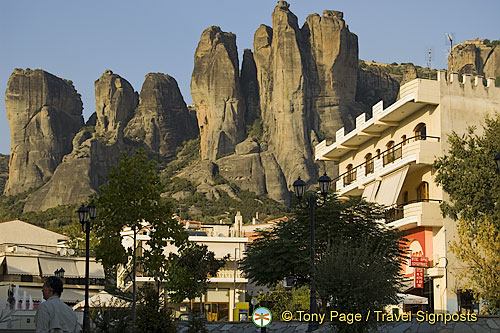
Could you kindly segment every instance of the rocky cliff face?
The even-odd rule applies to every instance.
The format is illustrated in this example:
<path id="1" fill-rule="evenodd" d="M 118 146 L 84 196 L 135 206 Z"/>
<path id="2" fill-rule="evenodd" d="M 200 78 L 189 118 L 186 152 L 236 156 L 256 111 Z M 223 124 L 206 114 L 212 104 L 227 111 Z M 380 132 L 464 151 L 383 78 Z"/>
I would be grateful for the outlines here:
<path id="1" fill-rule="evenodd" d="M 182 96 L 175 79 L 168 75 L 160 73 L 151 73 L 146 76 L 139 98 L 139 105 L 132 119 L 128 124 L 125 130 L 126 137 L 134 141 L 145 144 L 150 150 L 167 158 L 172 157 L 175 153 L 177 147 L 181 145 L 183 141 L 196 138 L 198 134 L 196 119 L 191 116 Z"/>
<path id="2" fill-rule="evenodd" d="M 123 138 L 123 131 L 126 125 L 132 116 L 138 102 L 137 94 L 132 87 L 129 82 L 119 76 L 108 69 L 95 83 L 96 117 L 95 129 L 97 134 L 109 142 L 121 141 Z"/>
<path id="3" fill-rule="evenodd" d="M 244 139 L 245 135 L 244 119 L 245 115 L 245 105 L 241 93 L 239 78 L 239 66 L 235 34 L 223 32 L 219 27 L 213 26 L 208 28 L 203 32 L 195 54 L 194 67 L 191 83 L 191 92 L 197 113 L 198 122 L 201 139 L 201 153 L 202 159 L 214 160 L 227 154 L 233 153 L 236 145 Z"/>
<path id="4" fill-rule="evenodd" d="M 356 93 L 356 100 L 361 102 L 367 107 L 366 112 L 371 114 L 371 107 L 383 99 L 384 106 L 388 106 L 396 101 L 398 95 L 400 84 L 387 73 L 383 71 L 379 68 L 363 69 L 360 68 L 358 72 L 358 81 Z"/>
<path id="5" fill-rule="evenodd" d="M 494 77 L 492 78 L 500 77 L 500 46 L 487 43 L 483 40 L 477 40 L 473 41 L 467 41 L 454 46 L 450 55 L 448 58 L 448 69 L 453 72 L 464 74 L 481 75 L 487 77 Z"/>
<path id="6" fill-rule="evenodd" d="M 41 185 L 49 179 L 64 156 L 72 150 L 72 140 L 76 132 L 83 126 L 82 103 L 78 94 L 70 81 L 59 78 L 42 70 L 29 70 L 15 69 L 9 80 L 6 95 L 6 106 L 11 135 L 11 154 L 9 166 L 9 179 L 5 187 L 4 194 L 13 195 Z"/>

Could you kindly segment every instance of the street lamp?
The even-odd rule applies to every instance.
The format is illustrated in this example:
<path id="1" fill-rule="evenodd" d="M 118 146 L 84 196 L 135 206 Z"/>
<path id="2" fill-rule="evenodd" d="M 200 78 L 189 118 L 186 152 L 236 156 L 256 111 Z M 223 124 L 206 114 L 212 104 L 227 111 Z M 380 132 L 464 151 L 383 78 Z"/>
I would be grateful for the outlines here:
<path id="1" fill-rule="evenodd" d="M 496 172 L 499 173 L 500 173 L 500 152 L 498 152 L 494 159 L 496 166 Z"/>
<path id="2" fill-rule="evenodd" d="M 80 222 L 82 226 L 82 230 L 85 232 L 86 238 L 86 251 L 85 274 L 85 301 L 84 312 L 83 333 L 90 333 L 89 299 L 89 245 L 90 229 L 90 225 L 89 216 L 91 220 L 96 219 L 96 208 L 93 202 L 92 202 L 87 206 L 82 205 L 77 211 Z"/>
<path id="3" fill-rule="evenodd" d="M 58 277 L 59 278 L 64 278 L 64 274 L 65 272 L 64 268 L 61 267 L 60 269 L 56 269 L 55 273 L 54 271 L 54 276 Z"/>
<path id="4" fill-rule="evenodd" d="M 309 208 L 310 216 L 310 314 L 317 314 L 316 287 L 314 281 L 315 239 L 315 209 L 321 207 L 325 202 L 330 188 L 331 178 L 326 175 L 326 173 L 318 179 L 319 187 L 322 198 L 323 199 L 319 201 L 316 194 L 308 196 L 306 204 L 303 208 Z M 295 195 L 299 201 L 299 206 L 301 206 L 301 200 L 305 193 L 306 183 L 299 177 L 293 184 Z M 319 326 L 317 321 L 309 321 L 308 331 L 315 331 Z"/>

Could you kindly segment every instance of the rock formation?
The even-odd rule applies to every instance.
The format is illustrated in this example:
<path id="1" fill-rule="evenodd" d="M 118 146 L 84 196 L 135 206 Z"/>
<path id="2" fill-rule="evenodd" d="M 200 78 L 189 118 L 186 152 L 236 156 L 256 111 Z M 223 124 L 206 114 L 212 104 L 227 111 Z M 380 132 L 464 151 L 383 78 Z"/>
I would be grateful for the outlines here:
<path id="1" fill-rule="evenodd" d="M 390 105 L 396 101 L 398 94 L 400 85 L 397 81 L 384 71 L 377 67 L 365 69 L 359 68 L 358 75 L 356 95 L 356 100 L 363 103 L 367 107 L 366 112 L 371 114 L 371 107 L 382 100 L 386 107 Z"/>
<path id="2" fill-rule="evenodd" d="M 460 75 L 465 74 L 480 75 L 485 76 L 485 78 L 491 77 L 495 78 L 500 76 L 500 45 L 496 44 L 488 43 L 488 41 L 475 39 L 477 40 L 464 42 L 454 46 L 450 55 L 448 58 L 448 67 L 449 71 L 459 73 Z"/>
<path id="3" fill-rule="evenodd" d="M 109 142 L 121 141 L 123 137 L 123 130 L 133 114 L 133 112 L 137 106 L 137 94 L 132 87 L 129 82 L 119 76 L 108 69 L 95 83 L 96 119 L 95 129 L 97 134 Z"/>
<path id="4" fill-rule="evenodd" d="M 233 153 L 236 145 L 244 139 L 245 135 L 244 119 L 245 115 L 245 107 L 240 88 L 239 79 L 239 66 L 235 34 L 222 32 L 219 27 L 213 26 L 208 28 L 203 32 L 195 54 L 194 66 L 191 83 L 191 93 L 197 112 L 198 122 L 201 139 L 201 153 L 202 159 L 214 160 L 227 154 Z"/>
<path id="5" fill-rule="evenodd" d="M 11 135 L 11 154 L 9 166 L 9 179 L 3 192 L 7 195 L 13 195 L 41 185 L 49 179 L 64 156 L 72 150 L 72 140 L 76 132 L 83 126 L 82 107 L 80 96 L 75 89 L 71 81 L 59 78 L 42 70 L 29 70 L 15 69 L 8 82 L 6 93 L 6 106 Z"/>
<path id="6" fill-rule="evenodd" d="M 257 70 L 252 51 L 249 48 L 244 50 L 240 80 L 241 88 L 246 107 L 245 122 L 246 125 L 252 125 L 256 119 L 260 119 L 260 106 L 259 89 L 257 77 Z"/>
<path id="7" fill-rule="evenodd" d="M 196 138 L 198 134 L 197 125 L 194 118 L 192 118 L 179 89 L 176 80 L 172 77 L 168 75 L 160 73 L 151 73 L 146 75 L 145 81 L 142 88 L 139 99 L 139 105 L 132 120 L 128 124 L 125 130 L 126 137 L 130 139 L 144 144 L 152 151 L 164 157 L 172 157 L 175 153 L 177 147 L 181 145 L 183 141 Z"/>
<path id="8" fill-rule="evenodd" d="M 353 125 L 355 117 L 361 113 L 360 107 L 355 106 L 355 102 L 358 68 L 358 45 L 357 36 L 349 31 L 348 27 L 345 23 L 342 12 L 324 9 L 322 17 L 317 14 L 309 15 L 302 29 L 304 36 L 307 41 L 303 47 L 305 52 L 311 80 L 311 93 L 313 106 L 319 117 L 320 123 L 313 126 L 328 138 L 333 138 L 339 127 Z"/>

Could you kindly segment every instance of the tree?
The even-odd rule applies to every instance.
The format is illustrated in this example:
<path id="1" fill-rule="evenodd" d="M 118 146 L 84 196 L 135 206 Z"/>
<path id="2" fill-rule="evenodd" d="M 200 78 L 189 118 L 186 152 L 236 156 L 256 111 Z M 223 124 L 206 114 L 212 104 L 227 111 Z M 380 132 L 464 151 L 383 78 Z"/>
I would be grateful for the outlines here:
<path id="1" fill-rule="evenodd" d="M 260 305 L 268 308 L 272 313 L 279 314 L 286 310 L 296 313 L 296 311 L 309 311 L 309 303 L 310 295 L 308 286 L 302 286 L 288 290 L 279 283 L 272 291 L 266 294 L 259 295 L 258 298 Z"/>
<path id="2" fill-rule="evenodd" d="M 460 220 L 457 227 L 458 233 L 458 241 L 454 241 L 451 246 L 451 250 L 456 254 L 458 259 L 466 265 L 466 269 L 458 271 L 458 276 L 464 284 L 464 288 L 471 289 L 476 299 L 481 299 L 487 302 L 487 310 L 489 314 L 496 315 L 500 309 L 500 233 L 497 226 L 486 218 L 477 228 L 472 228 L 470 223 L 464 220 Z"/>
<path id="3" fill-rule="evenodd" d="M 199 245 L 195 243 L 189 243 L 189 245 L 180 250 L 178 254 L 172 252 L 169 256 L 171 267 L 166 283 L 166 288 L 169 292 L 169 298 L 179 303 L 186 299 L 192 300 L 199 296 L 201 304 L 201 296 L 207 292 L 208 284 L 208 280 L 210 276 L 215 276 L 218 270 L 224 266 L 228 256 L 221 259 L 216 259 L 214 252 L 208 250 L 207 245 Z"/>
<path id="4" fill-rule="evenodd" d="M 500 267 L 498 261 L 500 249 L 498 243 L 500 231 L 500 175 L 496 173 L 496 167 L 493 159 L 500 150 L 500 117 L 497 113 L 495 117 L 486 117 L 482 133 L 476 133 L 476 128 L 470 127 L 465 135 L 460 136 L 456 133 L 452 133 L 448 139 L 450 147 L 447 155 L 437 159 L 434 164 L 437 171 L 435 180 L 449 195 L 449 202 L 442 202 L 441 207 L 443 214 L 457 221 L 458 241 L 454 242 L 451 249 L 467 267 L 464 271 L 458 273 L 458 277 L 463 281 L 466 287 L 472 290 L 476 298 L 488 301 L 488 311 L 495 314 L 500 308 L 500 297 L 498 286 Z"/>
<path id="5" fill-rule="evenodd" d="M 444 191 L 449 194 L 449 202 L 443 202 L 440 206 L 445 217 L 449 216 L 455 220 L 463 219 L 474 227 L 479 223 L 483 222 L 485 216 L 489 217 L 494 224 L 498 225 L 500 221 L 500 211 L 497 207 L 500 203 L 500 178 L 496 171 L 495 163 L 493 159 L 500 150 L 500 121 L 498 113 L 494 118 L 486 117 L 483 135 L 475 134 L 476 127 L 469 127 L 467 133 L 461 136 L 454 132 L 449 136 L 448 141 L 450 147 L 447 155 L 439 158 L 435 161 L 434 166 L 437 171 L 435 182 L 443 187 Z"/>
<path id="6" fill-rule="evenodd" d="M 137 311 L 137 330 L 140 332 L 151 332 L 166 333 L 177 332 L 172 320 L 172 312 L 168 307 L 164 295 L 158 294 L 157 290 L 150 285 L 147 284 L 139 289 L 140 299 Z"/>
<path id="7" fill-rule="evenodd" d="M 148 224 L 150 238 L 145 249 L 142 263 L 145 271 L 159 281 L 165 278 L 167 263 L 162 249 L 171 241 L 176 247 L 182 247 L 187 239 L 187 235 L 183 230 L 181 225 L 171 218 L 173 210 L 169 204 L 161 198 L 165 186 L 161 181 L 156 169 L 156 161 L 149 161 L 144 150 L 140 149 L 131 158 L 124 153 L 118 164 L 111 168 L 107 184 L 100 187 L 100 194 L 97 199 L 98 217 L 93 227 L 98 243 L 96 247 L 96 256 L 107 270 L 114 270 L 119 265 L 126 265 L 128 257 L 132 257 L 133 289 L 133 300 L 132 305 L 133 319 L 135 324 L 136 285 L 135 281 L 136 265 L 136 233 Z M 127 251 L 122 244 L 120 232 L 126 227 L 133 229 L 133 248 Z"/>
<path id="8" fill-rule="evenodd" d="M 324 311 L 327 307 L 343 313 L 354 312 L 353 301 L 356 305 L 355 312 L 364 312 L 376 308 L 380 309 L 385 305 L 395 302 L 400 279 L 399 270 L 405 255 L 404 239 L 399 231 L 388 227 L 382 222 L 385 208 L 375 204 L 366 202 L 359 197 L 352 197 L 345 201 L 337 200 L 333 195 L 328 198 L 324 206 L 316 211 L 315 228 L 315 281 Z M 271 286 L 287 277 L 296 277 L 299 286 L 309 283 L 309 212 L 304 209 L 297 209 L 289 221 L 280 222 L 271 230 L 259 231 L 260 238 L 249 244 L 242 266 L 249 279 L 259 284 Z"/>

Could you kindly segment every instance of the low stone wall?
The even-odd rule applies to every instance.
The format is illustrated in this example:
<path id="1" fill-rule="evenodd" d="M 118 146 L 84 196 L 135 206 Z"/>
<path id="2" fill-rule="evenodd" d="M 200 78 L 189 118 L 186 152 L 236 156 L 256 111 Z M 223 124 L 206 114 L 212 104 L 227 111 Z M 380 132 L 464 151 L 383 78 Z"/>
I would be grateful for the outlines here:
<path id="1" fill-rule="evenodd" d="M 445 325 L 444 322 L 437 322 L 432 325 L 427 322 L 421 322 L 414 320 L 411 322 L 400 322 L 380 325 L 376 332 L 400 333 L 411 332 L 433 332 L 448 333 L 457 332 L 461 333 L 492 332 L 500 332 L 500 317 L 496 316 L 480 316 L 476 322 L 447 322 Z M 257 327 L 252 323 L 248 322 L 211 322 L 206 325 L 208 332 L 225 332 L 229 333 L 233 332 L 256 333 L 261 332 L 261 329 Z M 272 322 L 266 329 L 266 333 L 283 333 L 306 332 L 309 324 L 301 322 L 295 322 Z M 326 323 L 314 332 L 320 333 L 327 332 L 336 332 Z M 177 327 L 180 333 L 187 331 L 187 324 L 183 323 L 179 323 Z"/>

